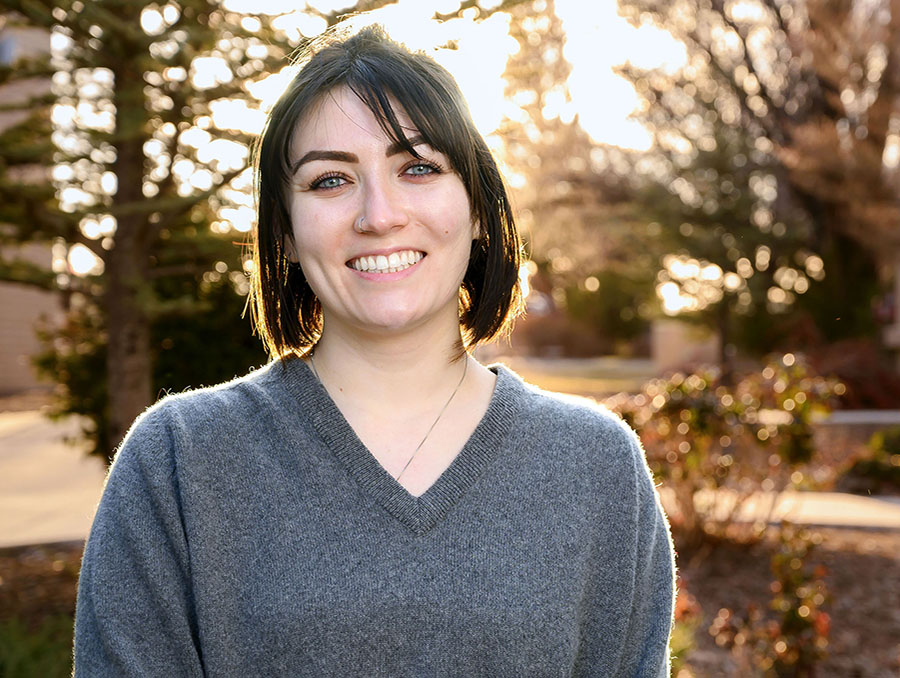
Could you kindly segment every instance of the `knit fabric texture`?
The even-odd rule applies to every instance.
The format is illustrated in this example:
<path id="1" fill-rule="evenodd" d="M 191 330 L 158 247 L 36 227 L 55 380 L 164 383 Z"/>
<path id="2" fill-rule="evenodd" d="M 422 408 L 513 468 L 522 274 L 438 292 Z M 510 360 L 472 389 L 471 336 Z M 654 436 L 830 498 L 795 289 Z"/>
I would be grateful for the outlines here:
<path id="1" fill-rule="evenodd" d="M 76 677 L 434 676 L 539 677 L 574 676 L 666 678 L 669 674 L 668 642 L 673 620 L 675 564 L 670 534 L 638 437 L 618 417 L 593 402 L 542 392 L 501 365 L 490 366 L 498 378 L 486 415 L 448 469 L 420 498 L 409 494 L 369 453 L 305 363 L 288 357 L 221 386 L 166 397 L 137 419 L 114 460 L 86 547 L 79 585 L 75 633 Z"/>

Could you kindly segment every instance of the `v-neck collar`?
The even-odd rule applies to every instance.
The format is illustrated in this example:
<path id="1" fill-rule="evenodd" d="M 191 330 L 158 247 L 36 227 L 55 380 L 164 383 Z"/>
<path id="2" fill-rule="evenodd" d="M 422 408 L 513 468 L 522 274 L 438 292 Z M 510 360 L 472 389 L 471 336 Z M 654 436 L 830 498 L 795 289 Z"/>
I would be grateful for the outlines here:
<path id="1" fill-rule="evenodd" d="M 478 479 L 502 447 L 502 442 L 510 430 L 520 403 L 517 393 L 523 387 L 519 378 L 501 364 L 488 366 L 497 376 L 493 394 L 485 414 L 462 449 L 451 463 L 426 491 L 418 497 L 411 494 L 385 470 L 356 434 L 325 389 L 305 363 L 297 357 L 283 358 L 289 391 L 303 403 L 304 412 L 310 419 L 317 434 L 328 449 L 335 455 L 358 485 L 391 515 L 415 534 L 423 534 L 440 522 Z"/>

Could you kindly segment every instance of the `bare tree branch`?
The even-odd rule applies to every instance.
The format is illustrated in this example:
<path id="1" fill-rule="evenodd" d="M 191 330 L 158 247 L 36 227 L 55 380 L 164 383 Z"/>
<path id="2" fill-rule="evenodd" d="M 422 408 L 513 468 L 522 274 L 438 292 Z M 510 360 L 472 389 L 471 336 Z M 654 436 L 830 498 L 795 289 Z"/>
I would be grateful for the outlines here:
<path id="1" fill-rule="evenodd" d="M 465 11 L 474 8 L 479 11 L 478 19 L 483 19 L 487 18 L 497 13 L 506 12 L 531 0 L 504 0 L 499 4 L 489 9 L 485 9 L 480 6 L 477 0 L 463 0 L 456 11 L 448 13 L 435 13 L 434 19 L 442 21 L 463 17 Z"/>

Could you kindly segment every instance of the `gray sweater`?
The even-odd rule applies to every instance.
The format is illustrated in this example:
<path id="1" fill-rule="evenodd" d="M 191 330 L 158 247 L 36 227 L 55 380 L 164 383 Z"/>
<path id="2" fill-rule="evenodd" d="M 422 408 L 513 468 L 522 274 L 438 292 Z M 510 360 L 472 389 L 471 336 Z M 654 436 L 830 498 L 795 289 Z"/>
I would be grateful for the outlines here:
<path id="1" fill-rule="evenodd" d="M 673 618 L 674 564 L 670 533 L 637 437 L 619 418 L 592 403 L 546 393 L 525 384 L 504 366 L 491 367 L 499 376 L 489 408 L 468 443 L 441 477 L 419 499 L 407 493 L 369 454 L 305 363 L 292 357 L 220 386 L 167 397 L 136 420 L 112 466 L 85 551 L 79 587 L 75 636 L 75 675 L 80 677 L 433 676 L 580 676 L 661 678 L 668 675 L 668 640 Z"/>

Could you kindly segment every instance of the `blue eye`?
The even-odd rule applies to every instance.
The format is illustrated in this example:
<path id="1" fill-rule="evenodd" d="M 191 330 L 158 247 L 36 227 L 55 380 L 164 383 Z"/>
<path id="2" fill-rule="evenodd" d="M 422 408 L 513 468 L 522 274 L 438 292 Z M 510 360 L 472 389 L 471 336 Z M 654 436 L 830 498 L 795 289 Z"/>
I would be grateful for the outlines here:
<path id="1" fill-rule="evenodd" d="M 310 186 L 311 189 L 332 189 L 340 187 L 345 181 L 343 177 L 334 175 L 319 178 L 312 182 Z"/>
<path id="2" fill-rule="evenodd" d="M 438 167 L 429 163 L 420 162 L 407 167 L 406 173 L 415 176 L 426 176 L 430 174 L 438 173 L 440 171 Z"/>

